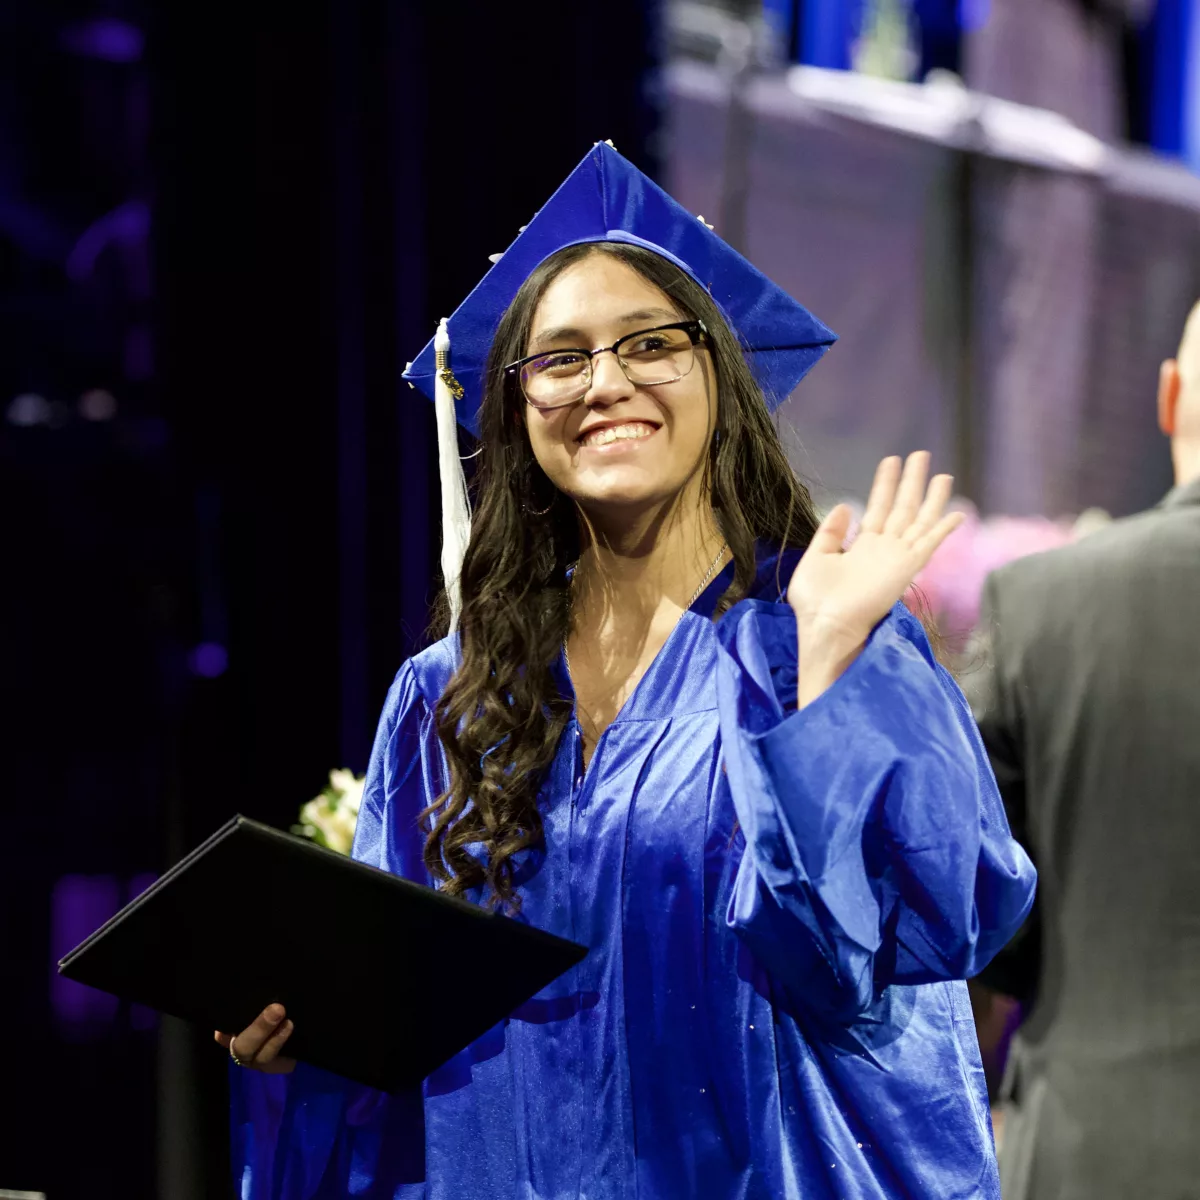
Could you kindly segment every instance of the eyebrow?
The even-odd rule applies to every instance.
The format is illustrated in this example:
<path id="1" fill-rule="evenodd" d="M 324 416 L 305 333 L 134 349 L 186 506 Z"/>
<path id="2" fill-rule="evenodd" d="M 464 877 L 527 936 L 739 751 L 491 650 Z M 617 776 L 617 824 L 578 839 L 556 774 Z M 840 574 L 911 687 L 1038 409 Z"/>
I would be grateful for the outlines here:
<path id="1" fill-rule="evenodd" d="M 560 326 L 543 330 L 530 339 L 529 346 L 532 353 L 539 344 L 573 339 L 577 339 L 577 345 L 571 348 L 587 348 L 582 344 L 587 341 L 587 335 L 580 328 L 572 326 Z M 628 312 L 616 318 L 614 323 L 623 325 L 642 320 L 655 320 L 664 319 L 668 323 L 679 321 L 683 319 L 678 313 L 664 308 L 653 307 Z"/>

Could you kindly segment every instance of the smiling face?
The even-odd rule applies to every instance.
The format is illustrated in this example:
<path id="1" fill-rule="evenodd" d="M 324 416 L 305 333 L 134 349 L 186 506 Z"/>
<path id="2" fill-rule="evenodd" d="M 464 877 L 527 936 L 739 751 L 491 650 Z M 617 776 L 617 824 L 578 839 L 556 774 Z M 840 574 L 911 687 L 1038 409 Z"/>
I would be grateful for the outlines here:
<path id="1" fill-rule="evenodd" d="M 593 360 L 591 387 L 578 403 L 544 412 L 525 403 L 525 420 L 533 453 L 552 484 L 575 500 L 590 516 L 628 518 L 662 506 L 690 490 L 699 498 L 704 463 L 716 419 L 716 392 L 710 355 L 702 342 L 695 347 L 692 370 L 682 378 L 665 384 L 635 385 L 629 381 L 613 353 L 602 353 Z M 632 332 L 691 319 L 665 293 L 616 257 L 596 251 L 562 271 L 546 289 L 533 314 L 526 355 L 557 349 L 606 347 Z"/>

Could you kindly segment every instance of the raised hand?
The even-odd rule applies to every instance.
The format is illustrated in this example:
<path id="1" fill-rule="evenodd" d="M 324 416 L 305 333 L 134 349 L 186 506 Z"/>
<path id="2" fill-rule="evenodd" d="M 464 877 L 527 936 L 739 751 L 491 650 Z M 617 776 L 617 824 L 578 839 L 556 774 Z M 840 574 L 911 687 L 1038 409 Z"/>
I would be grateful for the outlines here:
<path id="1" fill-rule="evenodd" d="M 848 506 L 838 505 L 825 517 L 793 575 L 786 595 L 798 622 L 800 674 L 799 701 L 802 708 L 832 684 L 859 654 L 872 630 L 902 596 L 939 545 L 964 520 L 962 513 L 944 514 L 951 494 L 952 476 L 936 475 L 926 488 L 930 454 L 919 451 L 909 456 L 902 469 L 899 457 L 885 458 L 879 465 L 857 537 L 846 552 L 841 551 L 852 518 Z"/>
<path id="2" fill-rule="evenodd" d="M 234 1036 L 218 1031 L 214 1033 L 215 1040 L 233 1055 L 240 1066 L 270 1074 L 286 1074 L 294 1070 L 297 1061 L 279 1053 L 293 1030 L 293 1023 L 287 1018 L 283 1005 L 271 1004 L 249 1026 Z"/>

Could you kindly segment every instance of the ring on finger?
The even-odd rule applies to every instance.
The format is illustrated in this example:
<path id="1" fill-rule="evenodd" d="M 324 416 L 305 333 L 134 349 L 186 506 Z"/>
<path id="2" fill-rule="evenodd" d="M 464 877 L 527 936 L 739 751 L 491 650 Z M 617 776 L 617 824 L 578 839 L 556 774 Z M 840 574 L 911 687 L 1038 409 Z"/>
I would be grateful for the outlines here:
<path id="1" fill-rule="evenodd" d="M 235 1050 L 236 1037 L 231 1038 L 228 1049 L 229 1054 L 234 1064 L 239 1067 L 243 1067 L 247 1066 L 247 1062 L 239 1057 Z"/>

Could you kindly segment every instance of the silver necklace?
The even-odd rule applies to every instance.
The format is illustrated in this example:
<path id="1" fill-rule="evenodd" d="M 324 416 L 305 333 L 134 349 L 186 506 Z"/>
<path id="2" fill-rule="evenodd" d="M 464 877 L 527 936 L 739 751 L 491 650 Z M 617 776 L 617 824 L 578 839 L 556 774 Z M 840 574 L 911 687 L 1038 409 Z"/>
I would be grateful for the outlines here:
<path id="1" fill-rule="evenodd" d="M 706 573 L 689 600 L 686 609 L 690 610 L 710 582 L 727 549 L 727 543 L 723 542 Z M 563 647 L 564 662 L 569 677 L 573 678 L 567 647 L 567 640 L 564 638 Z"/>
<path id="2" fill-rule="evenodd" d="M 722 542 L 715 558 L 688 603 L 687 610 L 691 608 L 710 582 L 727 549 L 726 543 Z"/>

